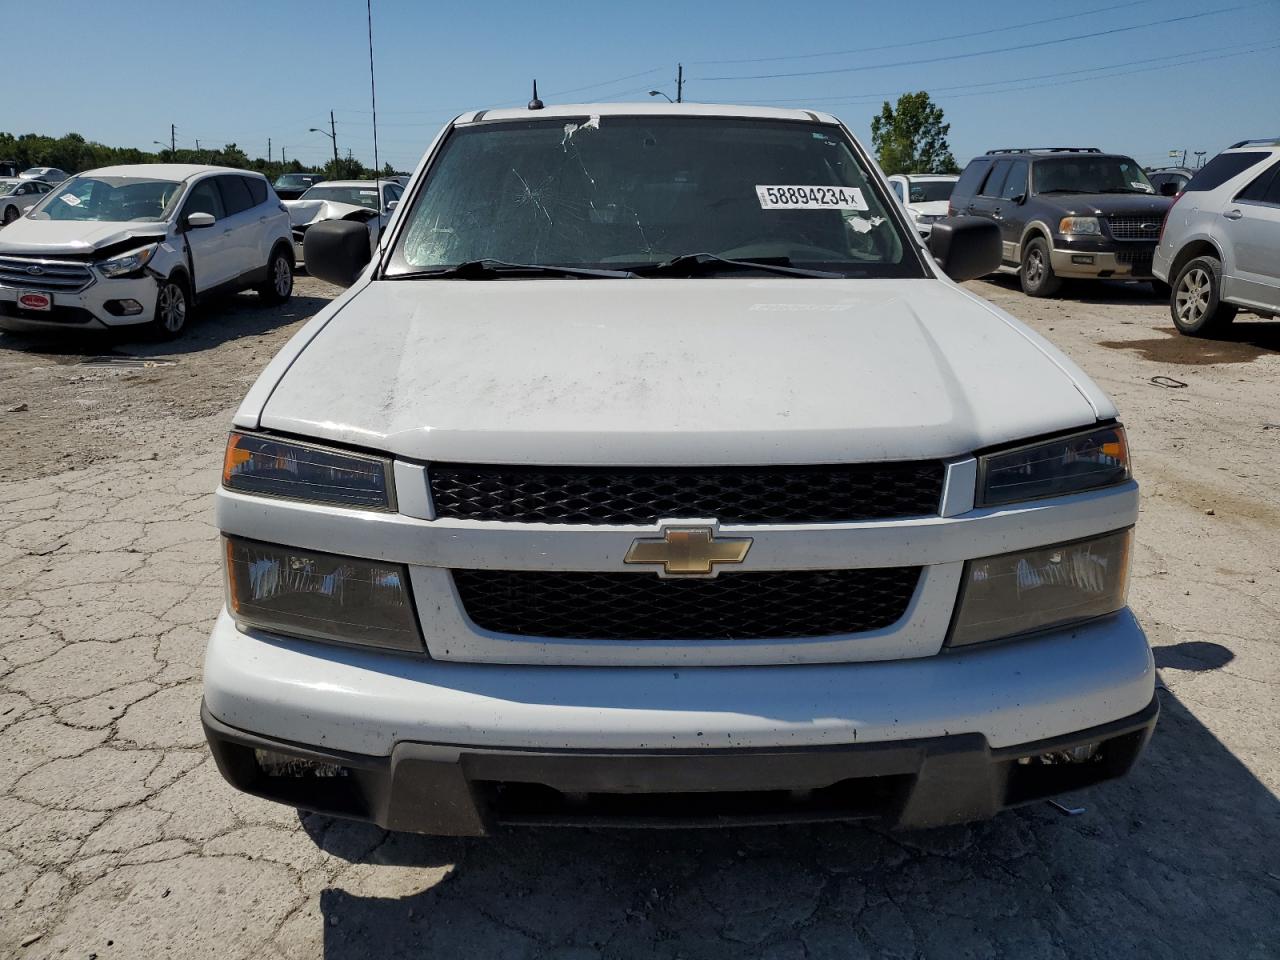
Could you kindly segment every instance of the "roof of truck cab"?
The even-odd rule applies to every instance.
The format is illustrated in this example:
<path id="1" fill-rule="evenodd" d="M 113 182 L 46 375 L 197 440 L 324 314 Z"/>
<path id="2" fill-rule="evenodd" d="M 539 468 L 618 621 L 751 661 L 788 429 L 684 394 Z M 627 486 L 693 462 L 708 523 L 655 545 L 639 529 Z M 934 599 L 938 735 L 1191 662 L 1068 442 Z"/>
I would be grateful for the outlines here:
<path id="1" fill-rule="evenodd" d="M 679 116 L 745 118 L 806 121 L 835 124 L 839 122 L 833 115 L 801 109 L 698 103 L 669 103 L 660 101 L 629 103 L 588 103 L 547 105 L 535 111 L 524 107 L 469 111 L 459 116 L 454 124 L 460 125 L 478 122 L 574 118 L 600 116 Z"/>
<path id="2" fill-rule="evenodd" d="M 79 176 L 143 177 L 164 180 L 183 181 L 195 176 L 210 173 L 231 173 L 256 176 L 262 176 L 253 171 L 210 165 L 171 163 L 143 163 L 111 166 L 82 172 Z"/>

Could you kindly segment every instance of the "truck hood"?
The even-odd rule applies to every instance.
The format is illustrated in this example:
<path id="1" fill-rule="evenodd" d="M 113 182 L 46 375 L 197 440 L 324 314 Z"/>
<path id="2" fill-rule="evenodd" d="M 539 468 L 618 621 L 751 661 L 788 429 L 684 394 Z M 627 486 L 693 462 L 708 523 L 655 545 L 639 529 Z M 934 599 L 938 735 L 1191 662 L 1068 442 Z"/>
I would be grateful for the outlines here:
<path id="1" fill-rule="evenodd" d="M 1122 194 L 1049 194 L 1040 196 L 1042 200 L 1052 202 L 1063 210 L 1064 215 L 1092 216 L 1152 214 L 1158 220 L 1163 218 L 1173 204 L 1175 199 L 1156 195 Z"/>
<path id="2" fill-rule="evenodd" d="M 252 396 L 270 392 L 258 418 L 242 407 L 236 423 L 386 451 L 407 459 L 578 465 L 686 465 L 843 462 L 946 457 L 1115 416 L 1110 403 L 1068 359 L 1012 318 L 950 283 L 937 280 L 795 280 L 781 279 L 414 281 L 376 281 L 349 296 L 333 315 L 289 361 L 290 347 L 269 368 Z"/>
<path id="3" fill-rule="evenodd" d="M 909 210 L 924 215 L 943 217 L 948 216 L 949 201 L 943 200 L 941 201 L 932 201 L 912 203 L 907 206 Z"/>
<path id="4" fill-rule="evenodd" d="M 55 255 L 84 255 L 134 239 L 141 243 L 164 238 L 167 234 L 169 223 L 154 221 L 139 221 L 117 222 L 38 220 L 23 216 L 5 228 L 0 234 L 0 254 Z"/>

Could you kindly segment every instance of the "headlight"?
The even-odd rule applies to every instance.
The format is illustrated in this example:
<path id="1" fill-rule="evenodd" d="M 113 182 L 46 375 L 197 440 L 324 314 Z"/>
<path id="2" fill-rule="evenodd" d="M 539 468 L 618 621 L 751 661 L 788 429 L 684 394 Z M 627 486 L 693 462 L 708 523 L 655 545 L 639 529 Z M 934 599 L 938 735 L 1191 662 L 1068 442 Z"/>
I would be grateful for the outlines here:
<path id="1" fill-rule="evenodd" d="M 1060 219 L 1059 233 L 1065 235 L 1090 236 L 1101 236 L 1101 230 L 1099 220 L 1095 217 L 1068 217 Z"/>
<path id="2" fill-rule="evenodd" d="M 122 276 L 139 271 L 151 260 L 158 248 L 159 243 L 152 243 L 116 257 L 98 262 L 95 267 L 106 277 L 113 278 Z"/>
<path id="3" fill-rule="evenodd" d="M 1068 494 L 1122 483 L 1130 477 L 1127 441 L 1122 425 L 1114 425 L 1012 450 L 984 455 L 979 458 L 979 485 L 977 506 L 989 506 Z"/>
<path id="4" fill-rule="evenodd" d="M 957 612 L 947 644 L 954 647 L 1003 638 L 1111 613 L 1122 608 L 1126 602 L 1131 530 L 1122 530 L 1087 540 L 967 561 L 965 568 Z"/>
<path id="5" fill-rule="evenodd" d="M 225 541 L 228 609 L 239 625 L 290 635 L 408 651 L 423 651 L 409 590 L 406 566 L 338 556 L 226 537 Z"/>
<path id="6" fill-rule="evenodd" d="M 394 508 L 389 460 L 260 435 L 231 432 L 225 452 L 222 482 L 226 488 L 247 493 L 356 507 L 390 510 Z"/>

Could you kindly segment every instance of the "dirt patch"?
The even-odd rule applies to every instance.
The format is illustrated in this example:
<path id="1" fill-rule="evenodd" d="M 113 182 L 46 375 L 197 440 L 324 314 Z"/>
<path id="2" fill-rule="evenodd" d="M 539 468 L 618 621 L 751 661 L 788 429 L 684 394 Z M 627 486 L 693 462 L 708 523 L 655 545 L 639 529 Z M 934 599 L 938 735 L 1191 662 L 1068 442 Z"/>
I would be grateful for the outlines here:
<path id="1" fill-rule="evenodd" d="M 125 331 L 110 335 L 68 331 L 54 336 L 28 336 L 0 333 L 0 443 L 9 454 L 0 465 L 0 481 L 50 475 L 109 459 L 149 459 L 164 452 L 182 423 L 224 411 L 239 402 L 260 370 L 304 321 L 323 307 L 339 290 L 318 280 L 299 275 L 292 300 L 281 308 L 264 307 L 254 294 L 243 294 L 208 303 L 185 336 L 169 343 L 149 342 Z"/>
<path id="2" fill-rule="evenodd" d="M 1263 356 L 1280 352 L 1280 323 L 1276 322 L 1235 323 L 1221 339 L 1206 339 L 1184 336 L 1173 327 L 1152 328 L 1166 336 L 1154 339 L 1100 341 L 1101 346 L 1113 349 L 1137 350 L 1148 361 L 1171 364 L 1201 366 L 1205 365 L 1247 363 Z"/>

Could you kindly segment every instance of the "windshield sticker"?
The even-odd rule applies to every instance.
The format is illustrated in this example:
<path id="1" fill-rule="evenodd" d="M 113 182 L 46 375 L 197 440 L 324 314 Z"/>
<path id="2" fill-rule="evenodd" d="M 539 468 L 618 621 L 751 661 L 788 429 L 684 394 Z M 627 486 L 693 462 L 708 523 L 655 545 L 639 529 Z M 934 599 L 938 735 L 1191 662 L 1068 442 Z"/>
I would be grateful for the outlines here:
<path id="1" fill-rule="evenodd" d="M 869 210 L 860 188 L 850 187 L 811 185 L 755 185 L 761 209 L 865 210 Z"/>
<path id="2" fill-rule="evenodd" d="M 375 190 L 361 189 L 358 193 L 362 196 L 377 196 L 377 191 Z"/>
<path id="3" fill-rule="evenodd" d="M 1146 183 L 1135 181 L 1130 182 L 1131 187 L 1142 190 L 1144 192 L 1152 192 L 1151 188 Z"/>
<path id="4" fill-rule="evenodd" d="M 81 199 L 77 196 L 73 194 L 63 194 L 60 198 L 62 201 L 72 206 L 79 206 L 81 203 Z"/>

